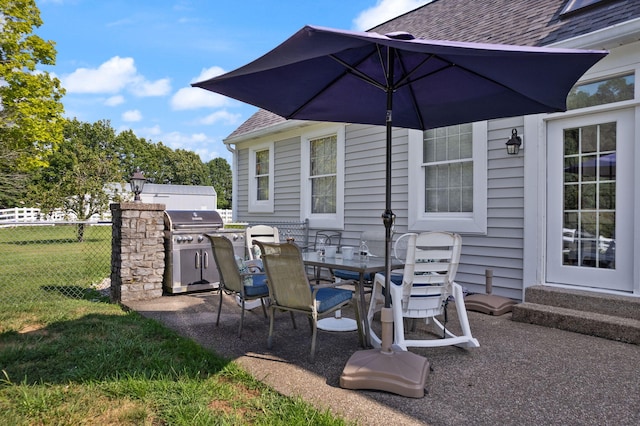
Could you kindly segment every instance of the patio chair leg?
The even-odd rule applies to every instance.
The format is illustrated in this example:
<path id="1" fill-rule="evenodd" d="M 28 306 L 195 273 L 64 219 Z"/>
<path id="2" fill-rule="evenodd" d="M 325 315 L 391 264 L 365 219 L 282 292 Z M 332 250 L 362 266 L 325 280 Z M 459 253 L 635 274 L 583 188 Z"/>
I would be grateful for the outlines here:
<path id="1" fill-rule="evenodd" d="M 267 344 L 267 346 L 270 350 L 272 347 L 272 338 L 274 326 L 274 323 L 275 309 L 273 306 L 270 310 L 270 322 L 268 339 Z"/>
<path id="2" fill-rule="evenodd" d="M 297 325 L 296 324 L 294 315 L 293 311 L 290 311 L 290 314 L 294 330 L 295 329 L 297 329 Z"/>
<path id="3" fill-rule="evenodd" d="M 241 318 L 238 333 L 238 337 L 241 338 L 242 333 L 243 325 L 245 310 L 245 300 L 242 296 L 241 301 Z"/>
<path id="4" fill-rule="evenodd" d="M 219 289 L 220 298 L 219 301 L 219 306 L 217 315 L 216 326 L 219 326 L 219 322 L 221 313 L 223 298 L 223 291 L 220 287 Z"/>
<path id="5" fill-rule="evenodd" d="M 312 339 L 311 348 L 310 361 L 314 363 L 315 355 L 316 338 L 317 334 L 317 321 L 312 321 Z"/>
<path id="6" fill-rule="evenodd" d="M 266 317 L 264 318 L 267 318 L 267 314 L 265 306 L 264 298 L 260 298 L 260 300 L 264 316 Z"/>

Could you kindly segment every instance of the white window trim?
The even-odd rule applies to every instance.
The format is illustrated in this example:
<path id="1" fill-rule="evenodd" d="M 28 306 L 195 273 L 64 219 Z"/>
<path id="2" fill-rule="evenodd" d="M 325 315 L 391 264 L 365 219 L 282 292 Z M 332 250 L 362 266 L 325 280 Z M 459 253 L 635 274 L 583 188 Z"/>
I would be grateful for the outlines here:
<path id="1" fill-rule="evenodd" d="M 301 220 L 309 219 L 309 226 L 313 228 L 322 229 L 335 229 L 340 230 L 344 229 L 344 166 L 345 144 L 345 125 L 339 125 L 337 126 L 327 127 L 311 132 L 303 134 L 301 138 L 302 143 L 301 150 L 301 197 L 300 204 Z M 319 138 L 333 135 L 337 135 L 336 184 L 336 214 L 311 214 L 311 201 L 310 197 L 311 191 L 310 168 L 309 162 L 310 152 L 310 141 Z"/>
<path id="2" fill-rule="evenodd" d="M 249 183 L 248 212 L 253 213 L 274 213 L 274 171 L 275 167 L 274 158 L 274 143 L 272 142 L 265 143 L 253 146 L 249 150 Z M 262 151 L 266 149 L 269 149 L 269 200 L 257 200 L 256 165 L 256 152 Z"/>
<path id="3" fill-rule="evenodd" d="M 408 227 L 410 231 L 426 231 L 441 230 L 459 233 L 469 233 L 486 234 L 487 230 L 487 121 L 473 123 L 473 207 L 473 213 L 425 213 L 423 208 L 425 201 L 424 178 L 424 170 L 422 166 L 423 152 L 423 131 L 410 130 L 408 135 L 409 143 L 409 162 L 408 185 L 409 189 L 408 216 Z"/>

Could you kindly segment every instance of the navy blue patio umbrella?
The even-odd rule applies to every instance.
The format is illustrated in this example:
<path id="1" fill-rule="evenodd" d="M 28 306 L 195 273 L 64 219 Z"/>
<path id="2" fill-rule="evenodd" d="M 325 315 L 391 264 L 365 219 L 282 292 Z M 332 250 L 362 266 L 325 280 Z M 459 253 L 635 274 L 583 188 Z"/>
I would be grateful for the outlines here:
<path id="1" fill-rule="evenodd" d="M 423 130 L 450 125 L 490 119 L 546 112 L 565 111 L 567 94 L 576 81 L 594 64 L 606 55 L 607 51 L 560 49 L 417 39 L 404 31 L 382 35 L 376 33 L 341 30 L 315 26 L 305 26 L 284 42 L 258 59 L 233 71 L 193 85 L 254 105 L 289 119 L 368 124 L 386 126 L 386 187 L 385 210 L 382 215 L 386 237 L 386 290 L 390 284 L 391 229 L 394 216 L 391 210 L 391 150 L 392 126 Z M 347 365 L 353 363 L 364 368 L 345 368 L 345 371 L 368 370 L 364 376 L 351 377 L 346 387 L 379 389 L 410 396 L 422 396 L 429 364 L 410 352 L 394 353 L 387 327 L 383 324 L 383 341 L 379 359 L 360 366 L 370 354 L 354 354 Z M 398 364 L 410 364 L 406 372 L 397 371 Z M 390 296 L 385 291 L 385 310 L 390 308 Z"/>

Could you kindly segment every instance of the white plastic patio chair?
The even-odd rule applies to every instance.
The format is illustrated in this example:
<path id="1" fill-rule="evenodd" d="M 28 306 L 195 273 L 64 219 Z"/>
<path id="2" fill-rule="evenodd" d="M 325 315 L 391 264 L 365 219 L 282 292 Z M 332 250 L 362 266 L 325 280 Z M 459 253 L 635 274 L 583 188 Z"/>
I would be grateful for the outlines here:
<path id="1" fill-rule="evenodd" d="M 278 227 L 274 227 L 265 225 L 256 225 L 251 227 L 247 227 L 246 230 L 245 240 L 247 245 L 248 254 L 248 258 L 252 260 L 260 258 L 260 248 L 252 242 L 255 240 L 262 242 L 275 243 L 280 243 Z"/>
<path id="2" fill-rule="evenodd" d="M 396 240 L 395 248 L 407 248 L 402 283 L 398 284 L 392 282 L 390 286 L 391 304 L 394 321 L 394 345 L 403 350 L 407 350 L 407 347 L 435 347 L 453 345 L 464 347 L 479 347 L 479 342 L 472 336 L 464 303 L 462 287 L 454 281 L 458 266 L 461 250 L 461 237 L 457 234 L 442 232 L 426 232 L 421 234 L 409 233 L 403 235 Z M 369 323 L 371 344 L 375 347 L 380 347 L 382 341 L 371 328 L 373 317 L 384 305 L 384 292 L 385 278 L 383 274 L 376 274 L 367 319 Z M 404 318 L 423 318 L 427 324 L 433 324 L 442 338 L 425 337 L 420 339 L 405 339 Z M 458 320 L 463 334 L 457 336 L 446 328 L 446 322 L 442 322 L 436 317 L 445 313 L 447 303 L 450 296 L 454 296 Z"/>

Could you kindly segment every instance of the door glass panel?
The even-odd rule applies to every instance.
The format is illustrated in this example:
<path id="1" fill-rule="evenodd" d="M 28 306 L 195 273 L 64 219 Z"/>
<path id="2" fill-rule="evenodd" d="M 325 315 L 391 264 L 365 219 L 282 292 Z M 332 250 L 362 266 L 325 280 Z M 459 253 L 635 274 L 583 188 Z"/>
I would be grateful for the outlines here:
<path id="1" fill-rule="evenodd" d="M 616 180 L 616 123 L 612 122 L 567 129 L 563 133 L 564 170 L 563 189 L 564 200 L 563 205 L 563 265 L 607 269 L 615 269 L 615 210 Z"/>

